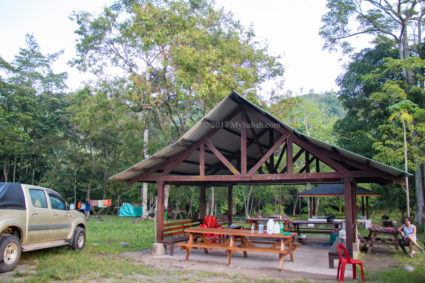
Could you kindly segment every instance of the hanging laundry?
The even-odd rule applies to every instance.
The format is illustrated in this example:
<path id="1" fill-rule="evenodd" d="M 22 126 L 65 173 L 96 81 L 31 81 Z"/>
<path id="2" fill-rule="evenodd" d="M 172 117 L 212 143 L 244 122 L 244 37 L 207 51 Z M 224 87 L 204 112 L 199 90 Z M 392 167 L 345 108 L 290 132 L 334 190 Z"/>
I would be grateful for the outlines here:
<path id="1" fill-rule="evenodd" d="M 106 208 L 107 207 L 111 206 L 111 199 L 105 199 L 107 200 L 103 200 L 103 204 Z"/>

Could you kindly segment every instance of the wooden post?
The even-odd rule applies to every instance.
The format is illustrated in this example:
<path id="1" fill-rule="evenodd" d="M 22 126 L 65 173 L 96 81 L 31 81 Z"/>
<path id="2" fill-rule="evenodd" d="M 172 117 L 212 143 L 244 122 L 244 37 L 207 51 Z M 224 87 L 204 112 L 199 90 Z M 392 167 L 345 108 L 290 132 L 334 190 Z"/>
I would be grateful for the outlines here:
<path id="1" fill-rule="evenodd" d="M 232 224 L 232 220 L 233 210 L 232 212 L 233 204 L 233 191 L 232 186 L 229 186 L 228 189 L 228 224 L 230 225 Z"/>
<path id="2" fill-rule="evenodd" d="M 164 220 L 164 183 L 163 181 L 159 181 L 157 182 L 158 188 L 157 209 L 157 237 L 156 241 L 159 242 L 163 240 Z"/>
<path id="3" fill-rule="evenodd" d="M 366 197 L 362 196 L 361 198 L 361 202 L 362 216 L 365 216 L 365 207 L 364 198 Z"/>
<path id="4" fill-rule="evenodd" d="M 345 212 L 346 234 L 346 246 L 350 256 L 351 258 L 353 255 L 353 242 L 354 238 L 353 231 L 353 203 L 352 199 L 353 195 L 352 193 L 353 187 L 351 180 L 351 178 L 345 176 L 344 181 L 344 192 Z"/>
<path id="5" fill-rule="evenodd" d="M 366 196 L 366 216 L 368 220 L 369 218 L 369 198 L 370 197 Z"/>
<path id="6" fill-rule="evenodd" d="M 201 186 L 200 189 L 200 211 L 199 215 L 201 223 L 203 223 L 205 217 L 206 209 L 206 198 L 205 194 L 206 192 L 206 188 L 205 186 Z"/>

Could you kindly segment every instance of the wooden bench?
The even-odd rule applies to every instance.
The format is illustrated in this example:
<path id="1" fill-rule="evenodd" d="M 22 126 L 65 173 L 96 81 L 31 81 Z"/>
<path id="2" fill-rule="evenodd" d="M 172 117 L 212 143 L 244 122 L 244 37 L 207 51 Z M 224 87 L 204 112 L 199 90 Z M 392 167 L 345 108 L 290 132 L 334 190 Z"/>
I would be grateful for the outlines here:
<path id="1" fill-rule="evenodd" d="M 344 244 L 344 242 L 341 238 L 337 238 L 336 240 L 329 250 L 328 255 L 329 264 L 329 268 L 334 268 L 334 261 L 335 259 L 339 260 L 339 255 L 336 247 L 337 243 L 341 243 Z"/>
<path id="2" fill-rule="evenodd" d="M 174 252 L 174 244 L 182 242 L 185 242 L 189 240 L 189 236 L 183 230 L 192 227 L 196 227 L 200 225 L 199 221 L 188 220 L 184 221 L 174 222 L 170 223 L 164 224 L 164 240 L 161 241 L 165 248 L 166 249 L 168 245 L 170 249 L 170 255 L 173 256 Z"/>

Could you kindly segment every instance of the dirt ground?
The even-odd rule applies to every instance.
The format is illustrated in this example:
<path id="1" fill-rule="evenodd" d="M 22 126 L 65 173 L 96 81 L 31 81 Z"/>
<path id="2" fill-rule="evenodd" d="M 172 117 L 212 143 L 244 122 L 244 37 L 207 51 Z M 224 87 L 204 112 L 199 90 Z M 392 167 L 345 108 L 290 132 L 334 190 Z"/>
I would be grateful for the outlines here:
<path id="1" fill-rule="evenodd" d="M 142 264 L 157 270 L 163 270 L 169 272 L 174 270 L 179 272 L 184 271 L 186 278 L 199 278 L 204 273 L 210 273 L 205 278 L 205 282 L 254 282 L 260 280 L 281 281 L 298 282 L 296 281 L 309 282 L 335 282 L 335 275 L 316 274 L 304 272 L 299 272 L 288 270 L 278 271 L 277 268 L 260 268 L 245 267 L 238 265 L 226 265 L 224 261 L 221 263 L 201 262 L 194 260 L 187 261 L 181 258 L 173 257 L 153 257 L 150 249 L 133 252 L 129 252 L 113 255 L 102 255 L 112 257 L 116 261 L 129 260 L 133 264 Z M 378 271 L 394 269 L 400 263 L 391 257 L 392 250 L 385 249 L 381 250 L 376 250 L 369 254 L 363 254 L 362 261 L 369 272 L 373 273 Z M 16 273 L 23 273 L 27 274 L 36 273 L 37 267 L 29 264 L 19 264 L 15 270 L 7 273 L 0 274 L 0 282 L 17 281 L 25 280 L 31 278 L 17 278 Z M 124 281 L 133 281 L 134 279 L 147 282 L 154 282 L 158 278 L 153 277 L 135 278 L 134 276 L 130 278 L 119 278 Z M 161 278 L 162 282 L 173 281 L 180 281 L 178 277 L 170 277 L 164 274 Z M 322 259 L 327 262 L 327 258 Z M 347 280 L 352 279 L 347 276 Z M 336 275 L 336 268 L 334 270 Z M 99 277 L 102 278 L 101 273 Z"/>
<path id="2" fill-rule="evenodd" d="M 374 273 L 379 271 L 388 270 L 392 270 L 399 266 L 400 262 L 395 259 L 391 256 L 394 252 L 394 248 L 380 248 L 374 247 L 374 250 L 368 254 L 362 253 L 362 257 L 361 259 L 365 267 L 370 273 Z"/>
<path id="3" fill-rule="evenodd" d="M 222 278 L 215 278 L 220 282 L 229 280 L 229 276 L 237 280 L 237 276 L 240 275 L 241 279 L 245 277 L 255 281 L 261 279 L 284 280 L 293 281 L 306 280 L 311 282 L 320 281 L 332 281 L 334 280 L 333 276 L 304 273 L 296 272 L 287 270 L 279 271 L 276 269 L 260 269 L 245 268 L 238 266 L 231 265 L 226 265 L 224 260 L 222 264 L 213 264 L 206 262 L 201 262 L 190 260 L 189 261 L 178 259 L 155 257 L 151 256 L 151 250 L 144 250 L 146 251 L 134 252 L 129 252 L 121 254 L 121 257 L 132 259 L 133 263 L 139 263 L 151 266 L 156 269 L 169 270 L 180 270 L 206 272 L 229 275 Z"/>

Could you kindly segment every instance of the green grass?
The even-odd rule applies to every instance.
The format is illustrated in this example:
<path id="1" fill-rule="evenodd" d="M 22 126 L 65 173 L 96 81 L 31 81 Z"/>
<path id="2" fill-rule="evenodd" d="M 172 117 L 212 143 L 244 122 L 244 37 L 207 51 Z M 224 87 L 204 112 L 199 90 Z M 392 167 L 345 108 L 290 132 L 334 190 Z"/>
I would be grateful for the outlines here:
<path id="1" fill-rule="evenodd" d="M 93 217 L 90 217 L 87 226 L 87 245 L 97 251 L 101 251 L 108 254 L 129 251 L 133 251 L 151 248 L 154 241 L 154 224 L 152 220 L 140 220 L 133 218 L 128 218 L 112 216 L 102 216 L 103 221 L 99 221 Z M 131 248 L 121 245 L 121 241 L 127 243 Z"/>
<path id="2" fill-rule="evenodd" d="M 201 281 L 224 282 L 284 282 L 280 279 L 256 280 L 237 273 L 231 275 L 220 273 L 172 269 L 158 269 L 141 263 L 133 262 L 127 258 L 120 256 L 121 252 L 134 251 L 151 248 L 154 240 L 154 232 L 153 221 L 149 220 L 142 221 L 132 218 L 122 218 L 114 216 L 102 216 L 103 221 L 99 221 L 92 216 L 87 223 L 87 242 L 84 251 L 72 251 L 67 247 L 55 248 L 23 253 L 18 268 L 12 272 L 8 280 L 23 282 L 84 281 L 135 282 L 156 282 L 160 281 L 167 282 L 197 282 Z M 425 253 L 417 254 L 412 260 L 401 252 L 397 252 L 393 257 L 400 262 L 399 266 L 393 270 L 381 271 L 377 273 L 368 272 L 366 267 L 366 281 L 389 282 L 425 282 Z M 413 266 L 415 269 L 412 273 L 404 269 L 405 265 Z M 121 245 L 123 241 L 131 247 Z"/>

